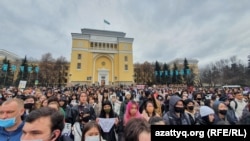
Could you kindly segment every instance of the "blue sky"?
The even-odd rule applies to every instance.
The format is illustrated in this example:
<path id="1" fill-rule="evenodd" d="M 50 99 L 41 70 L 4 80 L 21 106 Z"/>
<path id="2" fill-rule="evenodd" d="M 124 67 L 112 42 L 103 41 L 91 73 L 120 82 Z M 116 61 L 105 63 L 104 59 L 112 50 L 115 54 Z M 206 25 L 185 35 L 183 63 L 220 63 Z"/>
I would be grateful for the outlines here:
<path id="1" fill-rule="evenodd" d="M 68 61 L 70 60 L 71 48 L 71 33 L 80 33 L 82 28 L 86 28 L 126 32 L 127 37 L 134 38 L 133 51 L 134 64 L 137 62 L 142 63 L 146 61 L 151 62 L 159 61 L 168 63 L 176 58 L 184 58 L 197 59 L 201 67 L 221 59 L 228 59 L 233 56 L 235 56 L 247 65 L 247 57 L 250 53 L 250 0 L 201 0 L 161 0 L 157 1 L 147 0 L 140 1 L 132 0 L 54 0 L 0 0 L 0 30 L 0 43 L 1 49 L 5 49 L 18 55 L 24 57 L 40 59 L 43 54 L 50 52 L 55 59 L 61 56 L 66 57 Z M 103 23 L 104 18 L 111 23 L 109 25 Z"/>

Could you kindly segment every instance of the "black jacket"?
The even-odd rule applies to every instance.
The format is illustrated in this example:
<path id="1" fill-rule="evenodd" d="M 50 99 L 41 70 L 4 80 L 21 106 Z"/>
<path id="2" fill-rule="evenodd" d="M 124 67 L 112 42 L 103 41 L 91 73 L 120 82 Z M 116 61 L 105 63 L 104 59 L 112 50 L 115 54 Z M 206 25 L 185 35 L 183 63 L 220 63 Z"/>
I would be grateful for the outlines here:
<path id="1" fill-rule="evenodd" d="M 87 113 L 84 114 L 90 114 L 90 116 L 89 120 L 94 120 L 96 119 L 96 115 L 94 110 L 92 106 L 88 104 L 84 106 L 78 105 L 71 107 L 71 108 L 67 113 L 66 118 L 66 122 L 71 123 L 73 125 L 78 119 L 79 121 L 79 116 L 81 112 L 86 111 L 87 108 Z"/>

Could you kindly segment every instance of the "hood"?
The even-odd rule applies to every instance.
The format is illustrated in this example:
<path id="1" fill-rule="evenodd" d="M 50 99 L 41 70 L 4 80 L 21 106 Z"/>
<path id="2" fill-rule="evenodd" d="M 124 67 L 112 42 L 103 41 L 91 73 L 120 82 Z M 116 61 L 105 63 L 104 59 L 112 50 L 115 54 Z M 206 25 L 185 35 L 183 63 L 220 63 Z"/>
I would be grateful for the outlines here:
<path id="1" fill-rule="evenodd" d="M 174 108 L 177 102 L 181 100 L 183 100 L 178 96 L 175 95 L 171 96 L 171 97 L 169 101 L 169 110 L 170 112 L 174 112 Z"/>
<path id="2" fill-rule="evenodd" d="M 216 115 L 217 113 L 218 115 L 218 107 L 220 103 L 221 103 L 225 104 L 221 101 L 214 101 L 213 105 L 213 109 Z"/>

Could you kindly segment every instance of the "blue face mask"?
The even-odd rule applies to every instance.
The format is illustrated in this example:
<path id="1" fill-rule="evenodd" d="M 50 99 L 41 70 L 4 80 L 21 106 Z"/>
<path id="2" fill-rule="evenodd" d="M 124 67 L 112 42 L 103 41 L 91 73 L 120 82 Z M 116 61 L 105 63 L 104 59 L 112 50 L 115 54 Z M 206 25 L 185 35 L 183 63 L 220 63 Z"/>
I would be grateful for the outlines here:
<path id="1" fill-rule="evenodd" d="M 100 141 L 100 136 L 98 135 L 94 136 L 85 136 L 85 141 Z"/>
<path id="2" fill-rule="evenodd" d="M 7 128 L 11 127 L 15 125 L 16 119 L 15 117 L 11 118 L 5 119 L 0 119 L 0 126 L 2 127 Z"/>

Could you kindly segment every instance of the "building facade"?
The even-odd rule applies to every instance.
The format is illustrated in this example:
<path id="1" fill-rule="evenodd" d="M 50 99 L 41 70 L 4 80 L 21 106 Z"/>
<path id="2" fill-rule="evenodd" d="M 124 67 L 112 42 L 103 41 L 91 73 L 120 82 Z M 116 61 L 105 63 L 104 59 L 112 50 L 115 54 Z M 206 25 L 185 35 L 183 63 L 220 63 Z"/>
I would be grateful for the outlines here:
<path id="1" fill-rule="evenodd" d="M 199 73 L 198 62 L 200 62 L 196 59 L 187 59 L 188 65 L 191 71 L 191 72 L 194 76 L 194 84 L 199 84 L 200 79 L 199 77 Z M 176 64 L 176 65 L 179 70 L 184 69 L 184 60 L 186 59 L 182 58 L 177 58 L 173 60 L 168 63 L 170 69 L 173 69 L 174 68 L 174 64 Z"/>
<path id="2" fill-rule="evenodd" d="M 6 57 L 7 59 L 8 60 L 12 63 L 16 63 L 21 62 L 21 57 L 20 57 L 17 55 L 13 53 L 3 49 L 0 49 L 0 61 L 4 60 Z"/>
<path id="3" fill-rule="evenodd" d="M 133 84 L 133 76 L 134 72 L 133 63 L 133 38 L 129 38 L 125 37 L 126 33 L 114 31 L 101 30 L 91 29 L 87 29 L 85 28 L 81 30 L 81 33 L 72 33 L 72 47 L 70 67 L 69 76 L 69 83 L 73 84 L 88 85 L 128 85 Z"/>
<path id="4" fill-rule="evenodd" d="M 13 53 L 3 49 L 0 49 L 0 64 L 1 68 L 0 75 L 1 79 L 4 75 L 7 75 L 5 71 L 4 73 L 2 66 L 3 66 L 3 60 L 6 59 L 12 64 L 10 65 L 20 66 L 21 62 L 21 57 Z M 11 76 L 9 77 L 14 80 L 12 81 L 16 80 L 18 72 L 19 71 L 15 71 L 11 70 L 12 72 L 11 74 L 7 74 Z M 11 68 L 10 66 L 7 67 Z"/>

